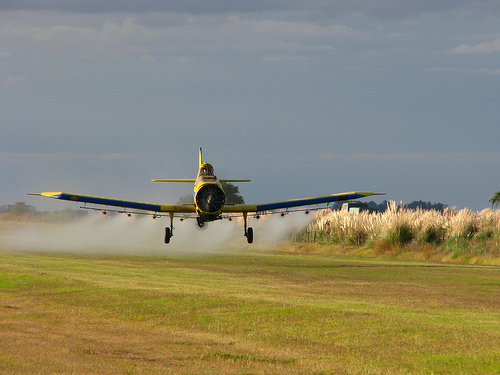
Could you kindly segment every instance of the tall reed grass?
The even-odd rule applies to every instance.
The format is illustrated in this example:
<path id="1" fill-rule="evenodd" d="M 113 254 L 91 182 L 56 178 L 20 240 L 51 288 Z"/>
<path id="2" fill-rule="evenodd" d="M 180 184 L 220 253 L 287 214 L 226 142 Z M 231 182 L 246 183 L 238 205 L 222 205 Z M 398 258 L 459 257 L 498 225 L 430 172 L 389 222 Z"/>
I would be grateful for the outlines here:
<path id="1" fill-rule="evenodd" d="M 332 243 L 371 247 L 379 252 L 402 247 L 419 250 L 431 248 L 435 250 L 448 251 L 452 252 L 458 256 L 463 253 L 484 253 L 498 256 L 500 247 L 500 210 L 485 209 L 479 212 L 473 212 L 468 209 L 447 208 L 442 212 L 433 210 L 407 209 L 402 205 L 395 202 L 390 202 L 386 211 L 382 213 L 376 212 L 363 212 L 355 214 L 344 211 L 337 211 L 325 210 L 319 212 L 314 222 L 306 229 L 296 233 L 292 237 L 293 241 L 322 243 L 327 244 Z"/>

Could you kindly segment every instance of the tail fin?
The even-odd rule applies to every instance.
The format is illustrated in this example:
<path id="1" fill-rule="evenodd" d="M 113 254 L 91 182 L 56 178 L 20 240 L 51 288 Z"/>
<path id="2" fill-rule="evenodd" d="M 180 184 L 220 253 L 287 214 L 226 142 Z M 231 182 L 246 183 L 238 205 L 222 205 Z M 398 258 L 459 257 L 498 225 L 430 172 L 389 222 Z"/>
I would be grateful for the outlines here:
<path id="1" fill-rule="evenodd" d="M 200 146 L 199 153 L 199 166 L 200 168 L 203 163 L 202 150 L 202 149 Z"/>

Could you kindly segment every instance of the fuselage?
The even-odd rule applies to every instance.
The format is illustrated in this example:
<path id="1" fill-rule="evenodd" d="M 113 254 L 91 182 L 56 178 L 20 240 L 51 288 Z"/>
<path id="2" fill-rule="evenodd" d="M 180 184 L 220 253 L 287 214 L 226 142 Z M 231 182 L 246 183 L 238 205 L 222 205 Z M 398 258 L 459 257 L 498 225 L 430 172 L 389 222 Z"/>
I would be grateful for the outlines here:
<path id="1" fill-rule="evenodd" d="M 219 219 L 223 208 L 225 204 L 226 197 L 221 184 L 215 174 L 213 166 L 207 163 L 202 163 L 200 159 L 200 166 L 197 178 L 194 185 L 194 202 L 198 215 L 203 222 L 216 220 Z"/>

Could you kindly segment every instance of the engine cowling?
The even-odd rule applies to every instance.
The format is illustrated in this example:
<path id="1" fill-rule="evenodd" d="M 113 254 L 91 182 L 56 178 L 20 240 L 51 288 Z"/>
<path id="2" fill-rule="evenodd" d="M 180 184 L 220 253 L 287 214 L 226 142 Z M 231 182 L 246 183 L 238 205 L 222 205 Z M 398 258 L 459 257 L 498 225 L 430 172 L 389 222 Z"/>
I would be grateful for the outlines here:
<path id="1" fill-rule="evenodd" d="M 225 194 L 223 190 L 216 184 L 205 184 L 200 188 L 196 194 L 196 203 L 198 208 L 202 213 L 211 215 L 215 215 L 220 213 L 225 203 Z"/>

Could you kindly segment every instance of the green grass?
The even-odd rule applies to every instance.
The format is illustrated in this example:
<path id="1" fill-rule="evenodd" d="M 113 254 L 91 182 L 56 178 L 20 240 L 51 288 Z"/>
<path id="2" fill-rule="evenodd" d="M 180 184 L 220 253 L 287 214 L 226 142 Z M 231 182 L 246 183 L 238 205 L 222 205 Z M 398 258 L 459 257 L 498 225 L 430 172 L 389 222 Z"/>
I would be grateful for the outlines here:
<path id="1" fill-rule="evenodd" d="M 401 260 L 274 253 L 260 253 L 178 258 L 72 256 L 0 252 L 0 373 L 66 373 L 133 374 L 137 373 L 208 374 L 485 374 L 500 373 L 500 267 L 431 264 Z"/>

